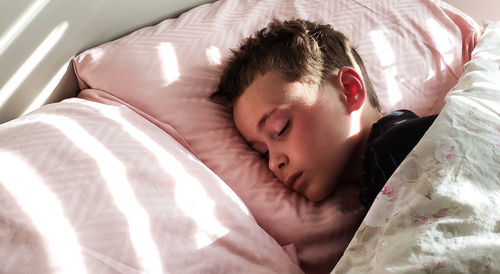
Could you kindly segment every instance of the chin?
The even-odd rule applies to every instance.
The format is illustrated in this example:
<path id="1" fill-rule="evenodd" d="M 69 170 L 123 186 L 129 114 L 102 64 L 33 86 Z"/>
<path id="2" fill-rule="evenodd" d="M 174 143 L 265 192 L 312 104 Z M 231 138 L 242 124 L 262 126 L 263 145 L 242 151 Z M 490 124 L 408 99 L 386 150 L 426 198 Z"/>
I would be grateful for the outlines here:
<path id="1" fill-rule="evenodd" d="M 333 185 L 328 184 L 327 187 L 311 189 L 305 189 L 305 191 L 303 195 L 309 200 L 313 202 L 319 202 L 324 200 L 328 198 L 334 191 L 335 193 L 336 185 L 337 184 Z"/>
<path id="2" fill-rule="evenodd" d="M 310 201 L 315 202 L 319 202 L 325 200 L 329 193 L 313 193 L 315 192 L 308 194 L 304 194 L 305 197 Z"/>
<path id="3" fill-rule="evenodd" d="M 317 198 L 307 199 L 310 200 L 312 202 L 319 202 L 323 201 L 326 197 L 321 197 L 323 198 Z"/>

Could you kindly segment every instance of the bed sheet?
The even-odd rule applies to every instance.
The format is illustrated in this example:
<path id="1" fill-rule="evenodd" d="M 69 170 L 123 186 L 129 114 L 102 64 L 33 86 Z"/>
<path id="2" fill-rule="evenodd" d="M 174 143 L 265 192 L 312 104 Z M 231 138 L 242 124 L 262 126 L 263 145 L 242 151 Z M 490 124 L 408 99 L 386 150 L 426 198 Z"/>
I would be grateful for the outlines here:
<path id="1" fill-rule="evenodd" d="M 418 144 L 392 176 L 379 194 L 343 256 L 332 273 L 500 273 L 500 267 L 500 166 L 500 22 L 489 24 L 472 54 L 472 60 L 465 65 L 465 71 L 452 91 L 447 95 L 446 104 L 434 123 Z"/>
<path id="2" fill-rule="evenodd" d="M 261 229 L 245 205 L 225 183 L 168 134 L 125 106 L 111 106 L 76 98 L 46 106 L 30 114 L 0 125 L 0 273 L 276 273 L 302 273 L 297 264 L 274 239 Z"/>
<path id="3" fill-rule="evenodd" d="M 245 142 L 238 133 L 227 109 L 210 101 L 208 96 L 216 90 L 225 61 L 229 57 L 231 48 L 236 48 L 242 39 L 268 24 L 272 17 L 285 18 L 297 17 L 330 24 L 347 35 L 362 56 L 385 113 L 401 108 L 411 109 L 419 115 L 434 114 L 442 108 L 445 94 L 451 89 L 463 71 L 463 64 L 468 60 L 482 28 L 469 17 L 437 0 L 400 0 L 396 1 L 360 0 L 220 0 L 191 10 L 174 19 L 167 19 L 154 26 L 143 28 L 119 39 L 82 52 L 72 61 L 82 90 L 78 97 L 108 103 L 114 100 L 127 105 L 160 127 L 169 126 L 176 129 L 198 158 L 225 181 L 238 195 L 252 212 L 260 226 L 282 245 L 294 250 L 303 270 L 310 273 L 329 273 L 342 254 L 362 220 L 366 210 L 352 205 L 359 194 L 346 183 L 333 195 L 321 203 L 313 203 L 282 185 L 268 169 L 266 161 Z"/>

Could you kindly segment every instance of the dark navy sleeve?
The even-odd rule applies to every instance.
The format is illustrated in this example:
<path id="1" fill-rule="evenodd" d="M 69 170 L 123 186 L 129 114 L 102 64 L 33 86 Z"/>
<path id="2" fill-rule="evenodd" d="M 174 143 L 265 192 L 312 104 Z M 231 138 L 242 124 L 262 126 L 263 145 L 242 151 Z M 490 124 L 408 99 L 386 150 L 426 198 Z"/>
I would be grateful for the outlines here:
<path id="1" fill-rule="evenodd" d="M 437 115 L 423 117 L 421 118 L 409 111 L 399 111 L 384 117 L 377 123 L 373 125 L 365 152 L 363 162 L 364 188 L 361 192 L 359 198 L 361 202 L 366 208 L 370 207 L 379 192 L 396 169 L 422 137 L 430 126 L 434 121 Z"/>

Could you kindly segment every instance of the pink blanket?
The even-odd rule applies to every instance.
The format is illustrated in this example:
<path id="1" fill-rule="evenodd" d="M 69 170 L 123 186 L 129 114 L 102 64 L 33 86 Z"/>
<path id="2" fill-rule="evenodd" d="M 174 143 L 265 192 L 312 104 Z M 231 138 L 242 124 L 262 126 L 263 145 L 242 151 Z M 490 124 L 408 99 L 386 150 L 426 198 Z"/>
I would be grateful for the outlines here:
<path id="1" fill-rule="evenodd" d="M 0 203 L 0 273 L 243 273 L 301 273 L 300 269 L 275 240 L 259 227 L 247 208 L 231 189 L 173 138 L 126 107 L 110 106 L 75 98 L 44 107 L 28 115 L 4 124 L 0 128 Z"/>

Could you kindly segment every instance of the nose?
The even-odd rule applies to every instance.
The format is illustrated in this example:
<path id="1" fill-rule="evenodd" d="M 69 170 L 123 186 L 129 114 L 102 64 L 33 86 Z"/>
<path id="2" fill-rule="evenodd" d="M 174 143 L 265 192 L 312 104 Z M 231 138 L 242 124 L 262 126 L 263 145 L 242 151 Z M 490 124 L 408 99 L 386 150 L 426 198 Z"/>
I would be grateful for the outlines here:
<path id="1" fill-rule="evenodd" d="M 284 154 L 280 152 L 268 152 L 270 153 L 269 158 L 269 168 L 274 174 L 280 178 L 279 175 L 284 168 L 288 165 L 289 161 L 288 157 Z"/>

